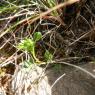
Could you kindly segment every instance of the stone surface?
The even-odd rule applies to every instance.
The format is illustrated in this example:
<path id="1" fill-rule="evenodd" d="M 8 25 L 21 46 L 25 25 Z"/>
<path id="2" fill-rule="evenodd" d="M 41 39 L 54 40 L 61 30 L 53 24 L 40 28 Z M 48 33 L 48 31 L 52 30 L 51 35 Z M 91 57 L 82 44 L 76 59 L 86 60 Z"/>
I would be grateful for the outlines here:
<path id="1" fill-rule="evenodd" d="M 53 87 L 52 91 L 52 95 L 95 95 L 95 79 L 90 76 L 82 71 L 78 70 L 79 69 L 69 67 L 64 65 L 65 66 L 62 66 L 61 70 L 58 71 L 51 69 L 47 71 L 47 76 L 51 85 L 53 84 L 56 79 L 60 77 L 60 74 L 61 76 L 64 72 L 66 75 L 61 79 L 60 79 L 58 83 L 55 83 L 57 84 Z M 81 67 L 85 69 L 86 69 L 94 74 L 95 74 L 95 72 L 92 71 L 95 69 L 95 64 L 82 64 Z"/>

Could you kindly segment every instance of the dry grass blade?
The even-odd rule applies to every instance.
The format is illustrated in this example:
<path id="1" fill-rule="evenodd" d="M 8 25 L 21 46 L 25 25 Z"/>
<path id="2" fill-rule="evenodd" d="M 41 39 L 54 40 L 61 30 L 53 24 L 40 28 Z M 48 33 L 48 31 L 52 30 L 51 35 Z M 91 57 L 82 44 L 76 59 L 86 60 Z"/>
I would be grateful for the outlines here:
<path id="1" fill-rule="evenodd" d="M 32 23 L 41 18 L 42 18 L 53 11 L 66 6 L 69 5 L 73 4 L 74 3 L 79 2 L 79 0 L 69 0 L 65 2 L 55 6 L 55 7 L 52 8 L 45 12 L 41 13 L 36 17 L 33 19 L 31 19 L 31 17 L 25 19 L 21 21 L 12 27 L 11 28 L 11 29 L 18 25 L 22 24 L 22 22 L 24 26 L 25 25 L 28 23 L 32 24 Z M 10 32 L 10 29 L 9 29 L 5 31 L 1 34 L 0 33 L 0 38 L 4 36 L 6 33 Z"/>

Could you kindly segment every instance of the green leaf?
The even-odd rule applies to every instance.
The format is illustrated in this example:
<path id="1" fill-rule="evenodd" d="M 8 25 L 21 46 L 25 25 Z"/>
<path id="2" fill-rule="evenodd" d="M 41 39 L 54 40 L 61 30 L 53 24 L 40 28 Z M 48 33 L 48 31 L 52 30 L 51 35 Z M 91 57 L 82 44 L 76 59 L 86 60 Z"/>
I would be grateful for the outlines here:
<path id="1" fill-rule="evenodd" d="M 34 41 L 36 42 L 42 38 L 42 34 L 39 32 L 35 32 L 33 38 Z"/>
<path id="2" fill-rule="evenodd" d="M 46 61 L 51 61 L 53 58 L 53 56 L 47 49 L 44 55 Z"/>
<path id="3" fill-rule="evenodd" d="M 31 53 L 31 54 L 35 60 L 35 61 L 39 62 L 40 61 L 36 58 L 35 51 L 35 41 L 31 40 L 33 39 L 26 38 L 26 39 L 21 41 L 21 44 L 20 42 L 18 46 L 17 47 L 17 48 L 28 52 Z"/>
<path id="4" fill-rule="evenodd" d="M 26 39 L 21 41 L 21 43 L 19 43 L 18 47 L 17 45 L 18 49 L 20 49 L 30 52 L 34 50 L 35 45 L 34 41 L 28 38 L 26 38 Z"/>

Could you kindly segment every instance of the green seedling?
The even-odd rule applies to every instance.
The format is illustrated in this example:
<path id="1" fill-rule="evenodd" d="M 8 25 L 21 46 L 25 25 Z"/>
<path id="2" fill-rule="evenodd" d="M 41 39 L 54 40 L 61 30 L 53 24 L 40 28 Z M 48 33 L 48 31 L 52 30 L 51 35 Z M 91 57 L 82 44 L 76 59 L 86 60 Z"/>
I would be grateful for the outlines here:
<path id="1" fill-rule="evenodd" d="M 22 49 L 21 50 L 29 52 L 33 57 L 32 62 L 30 61 L 25 61 L 24 63 L 24 67 L 27 68 L 31 65 L 29 64 L 35 63 L 33 62 L 37 63 L 41 63 L 40 64 L 43 62 L 39 61 L 40 60 L 36 57 L 35 48 L 36 42 L 40 40 L 42 38 L 42 34 L 39 32 L 35 32 L 33 38 L 34 39 L 26 38 L 25 39 L 20 42 L 22 43 L 19 43 L 18 47 L 17 45 L 18 49 Z M 51 61 L 53 57 L 53 56 L 47 49 L 44 55 L 46 63 L 47 61 Z"/>
<path id="2" fill-rule="evenodd" d="M 44 55 L 46 61 L 51 61 L 53 58 L 53 56 L 47 49 Z"/>
<path id="3" fill-rule="evenodd" d="M 35 32 L 37 33 L 34 33 L 33 39 L 27 38 L 21 41 L 21 43 L 19 43 L 18 48 L 19 49 L 26 51 L 30 53 L 31 53 L 31 54 L 36 62 L 39 63 L 40 62 L 38 58 L 36 58 L 35 49 L 36 42 L 42 38 L 42 34 L 39 32 Z"/>

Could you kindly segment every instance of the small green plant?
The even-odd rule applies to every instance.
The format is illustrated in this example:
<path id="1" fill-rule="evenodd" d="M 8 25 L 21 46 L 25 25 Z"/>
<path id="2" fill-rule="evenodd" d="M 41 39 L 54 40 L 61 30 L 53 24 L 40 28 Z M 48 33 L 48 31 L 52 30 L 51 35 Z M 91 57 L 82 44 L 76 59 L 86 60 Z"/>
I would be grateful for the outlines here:
<path id="1" fill-rule="evenodd" d="M 53 56 L 47 49 L 44 55 L 46 61 L 51 61 L 53 58 Z"/>
<path id="2" fill-rule="evenodd" d="M 26 38 L 25 39 L 20 42 L 22 43 L 19 43 L 18 47 L 17 45 L 18 49 L 20 49 L 26 51 L 30 53 L 31 53 L 31 54 L 36 62 L 39 63 L 40 62 L 38 58 L 36 58 L 35 49 L 36 42 L 42 38 L 42 34 L 39 32 L 35 32 L 33 38 L 34 39 Z"/>
<path id="3" fill-rule="evenodd" d="M 35 32 L 33 38 L 34 39 L 26 38 L 25 39 L 20 42 L 22 43 L 19 43 L 18 47 L 17 45 L 17 48 L 22 50 L 25 51 L 29 52 L 33 57 L 32 60 L 25 60 L 24 63 L 24 68 L 30 68 L 33 63 L 40 63 L 40 64 L 44 62 L 42 62 L 36 57 L 35 48 L 36 42 L 40 40 L 42 38 L 42 34 L 39 32 Z M 53 56 L 47 49 L 44 55 L 46 63 L 47 62 L 52 60 Z M 31 59 L 31 58 L 30 57 L 30 59 Z"/>
<path id="4" fill-rule="evenodd" d="M 35 32 L 33 38 L 34 39 L 26 38 L 25 39 L 20 42 L 22 43 L 19 43 L 18 47 L 17 45 L 17 48 L 28 52 L 32 55 L 35 62 L 37 63 L 41 63 L 41 61 L 38 61 L 40 60 L 36 57 L 35 48 L 36 42 L 40 40 L 42 38 L 42 34 L 39 32 Z M 47 49 L 44 55 L 46 63 L 47 61 L 51 61 L 53 57 L 53 56 Z M 27 66 L 25 64 L 26 67 L 30 65 L 30 62 L 26 61 L 24 62 L 26 63 L 24 64 L 29 63 Z M 32 63 L 33 63 L 33 62 L 32 61 Z"/>

